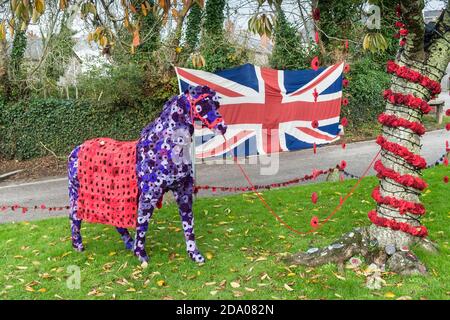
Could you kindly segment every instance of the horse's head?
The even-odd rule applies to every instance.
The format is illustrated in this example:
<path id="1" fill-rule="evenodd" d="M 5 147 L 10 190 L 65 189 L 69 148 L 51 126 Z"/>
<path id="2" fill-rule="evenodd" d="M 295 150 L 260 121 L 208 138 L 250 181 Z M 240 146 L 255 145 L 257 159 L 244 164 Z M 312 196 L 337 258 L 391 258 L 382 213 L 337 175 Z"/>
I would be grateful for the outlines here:
<path id="1" fill-rule="evenodd" d="M 206 86 L 200 86 L 192 87 L 192 86 L 184 93 L 189 102 L 189 112 L 192 123 L 196 120 L 200 120 L 205 127 L 207 127 L 216 134 L 225 134 L 227 127 L 219 111 L 220 104 L 219 99 L 215 91 Z"/>

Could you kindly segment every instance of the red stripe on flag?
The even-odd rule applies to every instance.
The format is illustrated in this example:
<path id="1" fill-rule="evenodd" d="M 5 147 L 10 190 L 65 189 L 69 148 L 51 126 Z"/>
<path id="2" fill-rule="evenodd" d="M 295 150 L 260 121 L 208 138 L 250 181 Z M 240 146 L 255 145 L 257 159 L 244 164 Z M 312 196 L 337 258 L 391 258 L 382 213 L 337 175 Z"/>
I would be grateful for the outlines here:
<path id="1" fill-rule="evenodd" d="M 177 71 L 178 75 L 183 77 L 200 85 L 205 85 L 214 90 L 220 94 L 229 97 L 242 97 L 243 95 L 236 92 L 228 89 L 215 83 L 210 82 L 202 78 L 196 76 L 191 73 L 187 72 L 183 69 L 177 68 Z"/>
<path id="2" fill-rule="evenodd" d="M 340 64 L 336 64 L 331 67 L 327 70 L 321 73 L 320 76 L 317 77 L 315 81 L 314 81 L 309 85 L 305 88 L 291 95 L 294 96 L 300 95 L 309 90 L 314 88 L 315 87 L 322 81 L 338 68 L 342 63 Z"/>
<path id="3" fill-rule="evenodd" d="M 315 138 L 322 139 L 322 140 L 331 141 L 335 138 L 319 133 L 316 131 L 310 128 L 304 127 L 295 127 L 299 130 Z"/>
<path id="4" fill-rule="evenodd" d="M 279 123 L 294 121 L 303 121 L 324 120 L 340 116 L 341 97 L 333 100 L 318 102 L 307 102 L 303 101 L 283 103 L 279 105 L 273 104 L 255 104 L 247 103 L 228 105 L 221 105 L 220 112 L 227 124 L 263 124 L 263 127 L 270 128 L 278 128 Z"/>
<path id="5" fill-rule="evenodd" d="M 232 149 L 234 145 L 240 141 L 240 140 L 245 138 L 253 134 L 253 131 L 248 130 L 244 130 L 235 135 L 231 138 L 226 140 L 226 142 L 225 142 L 211 150 L 204 152 L 200 154 L 196 154 L 196 157 L 204 158 L 218 156 Z"/>

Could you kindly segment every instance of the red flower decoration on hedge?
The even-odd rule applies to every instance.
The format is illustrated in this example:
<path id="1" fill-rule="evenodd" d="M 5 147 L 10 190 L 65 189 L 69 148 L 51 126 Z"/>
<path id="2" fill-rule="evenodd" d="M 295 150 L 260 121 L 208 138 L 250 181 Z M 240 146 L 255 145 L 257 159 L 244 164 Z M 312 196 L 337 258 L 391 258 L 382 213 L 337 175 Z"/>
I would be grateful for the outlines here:
<path id="1" fill-rule="evenodd" d="M 316 30 L 315 35 L 315 42 L 318 43 L 319 43 L 319 34 Z"/>
<path id="2" fill-rule="evenodd" d="M 311 218 L 310 225 L 314 228 L 318 227 L 319 221 L 318 217 L 316 216 L 314 216 Z"/>
<path id="3" fill-rule="evenodd" d="M 320 9 L 318 8 L 314 8 L 316 9 L 313 9 L 312 15 L 314 20 L 316 21 L 320 20 Z"/>
<path id="4" fill-rule="evenodd" d="M 399 32 L 401 36 L 407 36 L 409 32 L 407 29 L 401 29 Z"/>
<path id="5" fill-rule="evenodd" d="M 342 83 L 344 87 L 347 87 L 349 83 L 348 79 L 344 79 Z"/>
<path id="6" fill-rule="evenodd" d="M 403 47 L 404 46 L 406 45 L 406 39 L 402 39 L 401 41 L 400 39 L 399 45 Z"/>
<path id="7" fill-rule="evenodd" d="M 448 183 L 449 181 L 449 177 L 448 176 L 444 176 L 443 181 L 445 182 L 443 183 Z"/>
<path id="8" fill-rule="evenodd" d="M 347 98 L 343 98 L 342 101 L 342 105 L 347 106 L 349 102 Z"/>
<path id="9" fill-rule="evenodd" d="M 346 143 L 342 143 L 341 145 L 343 150 L 344 149 L 346 148 Z"/>
<path id="10" fill-rule="evenodd" d="M 41 204 L 40 208 L 42 209 L 46 209 L 46 205 L 45 204 Z"/>
<path id="11" fill-rule="evenodd" d="M 344 67 L 343 71 L 345 72 L 343 73 L 348 73 L 350 70 L 350 65 L 348 64 L 347 63 Z"/>
<path id="12" fill-rule="evenodd" d="M 348 121 L 346 117 L 343 117 L 341 120 L 341 125 L 344 127 L 348 126 Z"/>
<path id="13" fill-rule="evenodd" d="M 318 196 L 316 192 L 313 192 L 311 195 L 311 199 L 312 203 L 316 204 L 318 200 Z"/>
<path id="14" fill-rule="evenodd" d="M 345 46 L 344 44 L 346 50 L 347 48 L 348 50 L 349 45 L 349 41 L 347 40 L 345 40 Z"/>
<path id="15" fill-rule="evenodd" d="M 311 126 L 314 128 L 318 128 L 319 124 L 317 120 L 313 120 L 311 123 Z"/>
<path id="16" fill-rule="evenodd" d="M 403 25 L 405 24 L 399 21 L 398 20 L 395 24 L 395 27 L 400 28 L 404 28 L 405 25 Z"/>
<path id="17" fill-rule="evenodd" d="M 446 110 L 446 114 L 445 112 L 446 116 L 450 116 L 450 109 Z"/>
<path id="18" fill-rule="evenodd" d="M 317 56 L 316 56 L 312 59 L 311 64 L 311 68 L 316 71 L 318 70 L 319 66 L 319 60 Z"/>
<path id="19" fill-rule="evenodd" d="M 445 156 L 443 162 L 444 166 L 448 166 L 448 158 L 446 157 Z"/>
<path id="20" fill-rule="evenodd" d="M 450 123 L 447 123 L 445 127 L 447 131 L 450 131 Z"/>
<path id="21" fill-rule="evenodd" d="M 342 160 L 340 164 L 340 169 L 343 170 L 345 169 L 347 164 L 345 160 Z"/>

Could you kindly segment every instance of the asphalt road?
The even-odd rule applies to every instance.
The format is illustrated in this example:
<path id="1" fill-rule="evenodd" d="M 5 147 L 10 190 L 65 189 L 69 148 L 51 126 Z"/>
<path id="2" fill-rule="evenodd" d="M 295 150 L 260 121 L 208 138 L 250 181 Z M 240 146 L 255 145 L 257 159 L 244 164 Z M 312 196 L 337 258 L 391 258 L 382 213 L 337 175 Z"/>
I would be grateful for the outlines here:
<path id="1" fill-rule="evenodd" d="M 261 164 L 258 157 L 248 158 L 247 162 L 252 160 L 253 164 L 243 164 L 244 168 L 254 184 L 267 184 L 285 181 L 311 173 L 313 169 L 327 169 L 336 165 L 343 159 L 347 162 L 347 171 L 356 175 L 362 174 L 378 151 L 380 147 L 373 141 L 350 143 L 344 150 L 340 145 L 326 146 L 318 149 L 315 155 L 310 149 L 294 152 L 284 153 L 269 157 L 274 168 L 278 168 L 275 174 L 261 175 L 261 168 L 269 168 L 268 164 Z M 67 182 L 66 177 L 50 177 L 46 179 L 27 183 L 9 182 L 0 183 L 0 206 L 17 204 L 32 207 L 43 203 L 49 206 L 64 206 L 68 205 Z M 221 164 L 205 163 L 197 165 L 197 184 L 202 185 L 237 186 L 247 186 L 246 182 L 239 169 L 235 164 Z M 450 135 L 445 129 L 426 133 L 423 138 L 422 154 L 430 164 L 441 156 L 445 150 L 445 140 L 450 140 Z M 9 211 L 0 212 L 0 223 L 37 220 L 57 216 L 64 216 L 68 214 L 67 210 L 59 212 L 35 211 L 31 210 L 25 214 Z M 211 193 L 201 192 L 198 196 L 211 196 Z M 275 157 L 279 157 L 277 167 Z M 374 174 L 372 168 L 368 174 Z"/>

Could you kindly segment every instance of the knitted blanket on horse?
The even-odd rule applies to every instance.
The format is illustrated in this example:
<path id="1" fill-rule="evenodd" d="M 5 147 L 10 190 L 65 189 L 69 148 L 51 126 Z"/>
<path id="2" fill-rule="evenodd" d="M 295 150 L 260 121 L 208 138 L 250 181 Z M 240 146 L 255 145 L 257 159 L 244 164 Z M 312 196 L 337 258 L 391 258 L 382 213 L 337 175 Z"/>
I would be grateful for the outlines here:
<path id="1" fill-rule="evenodd" d="M 108 138 L 99 138 L 87 141 L 81 145 L 79 153 L 78 172 L 79 180 L 78 217 L 89 222 L 113 225 L 117 227 L 128 228 L 135 228 L 137 223 L 138 190 L 136 172 L 136 147 L 137 141 L 130 141 L 124 142 L 118 141 Z"/>

